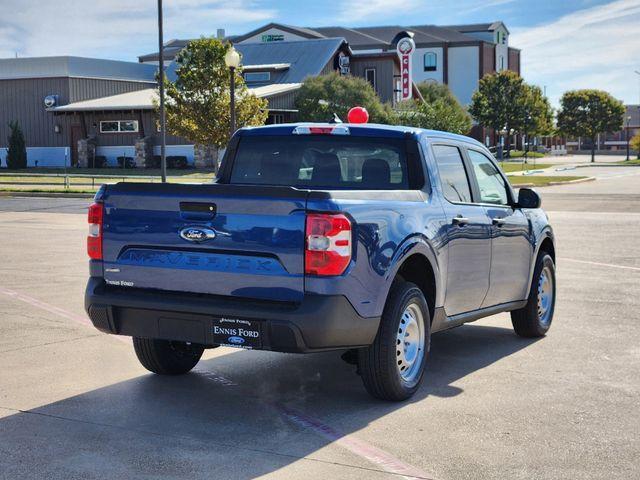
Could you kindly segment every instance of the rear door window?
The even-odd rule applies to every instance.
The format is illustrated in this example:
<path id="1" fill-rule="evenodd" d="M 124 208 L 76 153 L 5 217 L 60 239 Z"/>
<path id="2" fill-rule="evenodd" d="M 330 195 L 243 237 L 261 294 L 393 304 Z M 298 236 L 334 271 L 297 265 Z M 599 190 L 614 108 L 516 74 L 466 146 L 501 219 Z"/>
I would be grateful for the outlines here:
<path id="1" fill-rule="evenodd" d="M 470 185 L 463 161 L 462 155 L 458 147 L 447 145 L 433 145 L 433 150 L 439 173 L 444 197 L 449 201 L 455 203 L 471 203 L 472 201 Z"/>
<path id="2" fill-rule="evenodd" d="M 335 135 L 295 135 L 290 136 L 250 136 L 241 138 L 233 161 L 230 183 L 239 184 L 273 185 L 333 189 L 363 189 L 402 190 L 409 189 L 409 183 L 405 142 L 401 139 L 341 136 Z"/>

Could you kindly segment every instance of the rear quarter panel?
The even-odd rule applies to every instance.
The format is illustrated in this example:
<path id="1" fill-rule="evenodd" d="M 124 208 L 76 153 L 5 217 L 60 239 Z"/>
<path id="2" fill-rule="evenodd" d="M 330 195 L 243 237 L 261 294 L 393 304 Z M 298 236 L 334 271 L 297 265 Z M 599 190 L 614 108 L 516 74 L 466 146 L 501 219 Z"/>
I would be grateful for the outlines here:
<path id="1" fill-rule="evenodd" d="M 346 295 L 361 316 L 369 317 L 381 315 L 391 283 L 403 261 L 414 253 L 423 254 L 432 263 L 437 283 L 441 276 L 440 265 L 446 257 L 443 251 L 442 229 L 445 219 L 439 200 L 431 195 L 420 191 L 392 192 L 370 191 L 368 197 L 366 192 L 359 192 L 362 198 L 354 199 L 346 192 L 330 192 L 332 198 L 315 200 L 311 197 L 307 203 L 307 210 L 338 212 L 346 213 L 354 222 L 354 241 L 353 258 L 351 264 L 342 276 L 326 278 L 309 276 L 305 277 L 305 289 L 306 293 Z M 436 305 L 441 305 L 441 299 L 436 299 Z M 393 200 L 394 196 L 406 198 Z M 437 288 L 437 292 L 442 292 L 442 288 Z"/>

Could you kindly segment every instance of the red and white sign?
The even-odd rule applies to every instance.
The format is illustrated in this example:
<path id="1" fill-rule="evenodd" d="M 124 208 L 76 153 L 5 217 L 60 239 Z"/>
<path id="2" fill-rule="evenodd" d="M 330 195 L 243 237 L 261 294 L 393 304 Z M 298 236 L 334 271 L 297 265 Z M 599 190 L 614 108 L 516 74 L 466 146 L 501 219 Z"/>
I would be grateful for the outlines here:
<path id="1" fill-rule="evenodd" d="M 412 98 L 412 78 L 411 74 L 412 68 L 412 55 L 415 50 L 415 42 L 410 37 L 406 37 L 399 40 L 397 46 L 397 51 L 400 58 L 401 71 L 400 100 L 408 100 Z"/>

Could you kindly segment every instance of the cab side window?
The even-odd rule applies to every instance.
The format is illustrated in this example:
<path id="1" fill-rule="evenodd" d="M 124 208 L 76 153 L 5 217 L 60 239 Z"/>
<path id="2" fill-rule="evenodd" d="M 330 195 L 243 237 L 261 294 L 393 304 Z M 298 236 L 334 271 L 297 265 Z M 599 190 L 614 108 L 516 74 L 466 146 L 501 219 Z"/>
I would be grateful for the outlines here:
<path id="1" fill-rule="evenodd" d="M 474 150 L 468 149 L 467 152 L 471 161 L 480 192 L 480 202 L 485 203 L 501 205 L 507 205 L 509 197 L 507 191 L 508 189 L 504 179 L 500 174 L 496 166 L 483 154 Z"/>
<path id="2" fill-rule="evenodd" d="M 470 203 L 472 202 L 470 185 L 459 148 L 447 145 L 433 145 L 433 150 L 437 164 L 443 192 L 445 198 L 451 202 L 458 203 Z"/>

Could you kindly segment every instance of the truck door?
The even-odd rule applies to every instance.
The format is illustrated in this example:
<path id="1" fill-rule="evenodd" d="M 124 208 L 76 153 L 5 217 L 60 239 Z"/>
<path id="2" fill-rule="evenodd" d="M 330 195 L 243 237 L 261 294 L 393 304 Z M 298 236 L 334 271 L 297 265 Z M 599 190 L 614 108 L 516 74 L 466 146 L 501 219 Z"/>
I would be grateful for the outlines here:
<path id="1" fill-rule="evenodd" d="M 533 251 L 528 220 L 520 209 L 513 209 L 510 188 L 492 160 L 478 150 L 468 148 L 467 152 L 474 177 L 472 184 L 475 190 L 476 201 L 483 204 L 492 222 L 492 246 L 490 284 L 489 291 L 482 306 L 486 307 L 526 299 L 530 264 L 532 260 Z"/>
<path id="2" fill-rule="evenodd" d="M 484 207 L 473 203 L 472 193 L 469 173 L 463 160 L 462 152 L 459 146 L 443 144 L 433 144 L 433 149 L 440 180 L 440 185 L 444 199 L 443 206 L 448 223 L 445 226 L 448 245 L 447 278 L 444 306 L 447 315 L 451 316 L 479 309 L 488 291 L 491 259 L 491 222 Z"/>

